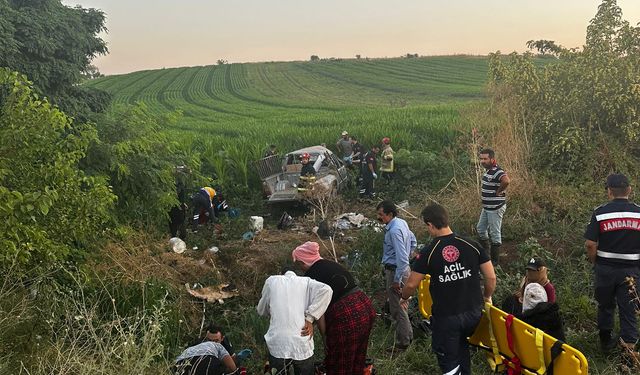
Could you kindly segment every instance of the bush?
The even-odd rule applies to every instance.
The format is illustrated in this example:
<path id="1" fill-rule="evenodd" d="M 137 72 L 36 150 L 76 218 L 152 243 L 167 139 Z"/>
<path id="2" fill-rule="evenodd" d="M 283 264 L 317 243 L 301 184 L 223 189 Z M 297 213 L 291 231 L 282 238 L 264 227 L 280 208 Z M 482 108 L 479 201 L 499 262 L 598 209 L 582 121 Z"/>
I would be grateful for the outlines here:
<path id="1" fill-rule="evenodd" d="M 638 175 L 637 158 L 640 154 L 640 123 L 637 118 L 640 111 L 640 87 L 637 83 L 640 77 L 640 27 L 634 27 L 622 19 L 622 12 L 614 0 L 604 0 L 587 29 L 587 40 L 583 49 L 561 49 L 558 60 L 538 66 L 530 53 L 521 55 L 514 53 L 505 58 L 498 52 L 490 56 L 490 88 L 494 101 L 505 108 L 517 130 L 526 140 L 532 165 L 566 181 L 590 181 L 604 176 L 612 171 L 620 171 Z"/>
<path id="2" fill-rule="evenodd" d="M 11 267 L 18 273 L 26 272 L 37 273 L 56 261 L 66 259 L 71 250 L 92 242 L 104 228 L 110 216 L 110 210 L 115 198 L 101 177 L 87 177 L 79 168 L 79 162 L 86 152 L 89 142 L 95 138 L 95 129 L 90 126 L 75 124 L 60 111 L 35 95 L 25 77 L 0 68 L 0 85 L 4 92 L 0 120 L 0 232 L 4 234 L 0 240 L 0 268 L 5 269 Z"/>
<path id="3" fill-rule="evenodd" d="M 116 212 L 119 221 L 127 223 L 164 226 L 167 219 L 167 214 L 171 207 L 177 204 L 175 166 L 183 165 L 197 166 L 196 157 L 182 154 L 177 144 L 159 130 L 176 123 L 180 120 L 180 113 L 170 113 L 163 115 L 155 115 L 142 103 L 133 106 L 120 107 L 112 112 L 99 117 L 98 133 L 91 143 L 86 156 L 82 163 L 85 170 L 90 174 L 107 179 L 117 197 Z"/>

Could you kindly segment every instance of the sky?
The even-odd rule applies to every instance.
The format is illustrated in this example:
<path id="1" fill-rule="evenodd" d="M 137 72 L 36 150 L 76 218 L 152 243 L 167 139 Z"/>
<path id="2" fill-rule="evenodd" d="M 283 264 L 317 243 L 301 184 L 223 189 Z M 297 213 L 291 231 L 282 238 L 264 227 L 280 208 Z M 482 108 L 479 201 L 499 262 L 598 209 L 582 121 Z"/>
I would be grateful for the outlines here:
<path id="1" fill-rule="evenodd" d="M 409 53 L 424 55 L 472 54 L 483 55 L 499 50 L 503 52 L 524 51 L 527 40 L 548 39 L 567 47 L 579 47 L 584 44 L 586 27 L 597 11 L 599 0 L 321 0 L 63 0 L 64 4 L 100 9 L 106 13 L 108 33 L 101 35 L 107 42 L 110 53 L 93 61 L 104 75 L 167 67 L 210 65 L 220 59 L 237 62 L 308 60 L 310 56 L 351 58 L 358 54 L 364 57 L 395 57 Z M 640 21 L 640 0 L 618 0 L 624 18 L 636 26 Z"/>

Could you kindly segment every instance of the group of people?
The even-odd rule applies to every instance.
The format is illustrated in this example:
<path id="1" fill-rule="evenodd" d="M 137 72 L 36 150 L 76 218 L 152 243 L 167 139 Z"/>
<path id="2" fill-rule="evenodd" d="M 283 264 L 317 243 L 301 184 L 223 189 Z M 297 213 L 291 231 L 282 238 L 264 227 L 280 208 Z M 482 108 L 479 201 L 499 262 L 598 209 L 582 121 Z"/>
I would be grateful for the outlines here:
<path id="1" fill-rule="evenodd" d="M 394 155 L 394 151 L 391 146 L 391 139 L 387 137 L 382 138 L 381 145 L 375 144 L 368 150 L 360 143 L 356 137 L 349 135 L 348 131 L 343 131 L 336 144 L 337 149 L 343 161 L 348 167 L 356 169 L 359 173 L 359 196 L 371 199 L 375 197 L 375 191 L 374 182 L 378 177 L 378 172 L 380 172 L 383 179 L 390 183 L 394 178 L 395 172 Z M 381 160 L 380 168 L 378 168 L 377 158 L 380 153 Z"/>
<path id="2" fill-rule="evenodd" d="M 433 303 L 431 320 L 432 348 L 443 374 L 470 374 L 470 356 L 467 339 L 474 331 L 479 323 L 485 303 L 491 303 L 497 280 L 494 268 L 500 262 L 501 231 L 502 219 L 506 209 L 506 190 L 511 181 L 508 174 L 497 164 L 493 149 L 482 149 L 479 154 L 480 163 L 485 169 L 481 184 L 482 209 L 477 226 L 479 242 L 452 232 L 447 208 L 432 202 L 422 210 L 421 218 L 432 241 L 420 251 L 416 252 L 417 240 L 408 223 L 399 217 L 397 206 L 391 201 L 382 201 L 376 206 L 377 219 L 385 225 L 381 262 L 384 274 L 390 313 L 396 323 L 394 344 L 386 350 L 393 355 L 405 351 L 412 344 L 413 332 L 408 314 L 409 301 L 426 275 L 431 275 L 430 290 Z M 292 250 L 292 261 L 298 273 L 285 268 L 280 275 L 270 276 L 265 282 L 257 309 L 258 315 L 269 316 L 271 325 L 264 337 L 268 348 L 271 373 L 315 374 L 313 326 L 318 327 L 325 345 L 323 367 L 326 374 L 362 374 L 366 366 L 368 344 L 376 313 L 369 298 L 358 286 L 351 272 L 341 264 L 321 257 L 318 242 L 307 242 Z M 631 287 L 637 287 L 640 276 L 640 207 L 629 201 L 631 189 L 628 177 L 613 173 L 607 178 L 606 186 L 610 201 L 595 210 L 585 233 L 587 257 L 595 267 L 595 294 L 598 305 L 598 327 L 602 350 L 609 351 L 619 342 L 632 351 L 638 340 L 637 320 L 638 300 L 629 292 Z M 548 269 L 544 259 L 533 256 L 525 266 L 525 275 L 517 290 L 501 304 L 504 310 L 564 342 L 565 335 L 554 286 L 548 278 Z M 217 345 L 214 351 L 208 343 L 207 350 L 232 370 L 232 361 L 226 360 L 225 352 Z M 341 143 L 351 145 L 351 164 L 355 159 L 354 139 L 344 132 Z M 614 313 L 617 305 L 620 318 L 620 337 L 614 335 Z M 345 159 L 348 149 L 341 148 Z M 178 363 L 186 357 L 184 352 Z"/>

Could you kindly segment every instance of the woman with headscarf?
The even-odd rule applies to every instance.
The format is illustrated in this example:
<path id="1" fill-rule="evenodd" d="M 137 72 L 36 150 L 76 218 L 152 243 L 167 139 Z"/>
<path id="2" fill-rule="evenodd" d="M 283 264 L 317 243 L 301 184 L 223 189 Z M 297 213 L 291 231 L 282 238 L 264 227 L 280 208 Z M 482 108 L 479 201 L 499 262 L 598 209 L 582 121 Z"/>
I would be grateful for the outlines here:
<path id="1" fill-rule="evenodd" d="M 325 340 L 325 358 L 324 363 L 327 375 L 360 375 L 364 372 L 369 337 L 376 314 L 370 299 L 366 295 L 356 284 L 352 275 L 346 268 L 335 262 L 324 259 L 320 256 L 318 242 L 306 242 L 295 249 L 292 253 L 293 261 L 304 271 L 306 276 L 330 286 L 333 292 L 333 296 L 328 308 L 323 317 L 318 322 L 318 326 Z"/>

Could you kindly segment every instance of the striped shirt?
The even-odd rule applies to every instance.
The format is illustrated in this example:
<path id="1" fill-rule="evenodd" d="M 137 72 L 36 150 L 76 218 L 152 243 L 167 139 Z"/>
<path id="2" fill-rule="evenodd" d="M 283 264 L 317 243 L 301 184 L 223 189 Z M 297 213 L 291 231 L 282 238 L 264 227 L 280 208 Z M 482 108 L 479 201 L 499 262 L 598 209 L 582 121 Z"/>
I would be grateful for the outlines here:
<path id="1" fill-rule="evenodd" d="M 500 179 L 507 174 L 500 166 L 496 165 L 489 169 L 488 169 L 482 177 L 481 196 L 483 208 L 489 210 L 494 210 L 498 209 L 504 205 L 506 201 L 506 198 L 504 193 L 498 196 L 497 192 L 500 186 Z"/>

